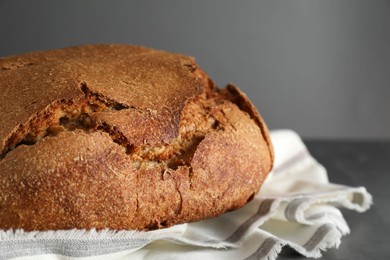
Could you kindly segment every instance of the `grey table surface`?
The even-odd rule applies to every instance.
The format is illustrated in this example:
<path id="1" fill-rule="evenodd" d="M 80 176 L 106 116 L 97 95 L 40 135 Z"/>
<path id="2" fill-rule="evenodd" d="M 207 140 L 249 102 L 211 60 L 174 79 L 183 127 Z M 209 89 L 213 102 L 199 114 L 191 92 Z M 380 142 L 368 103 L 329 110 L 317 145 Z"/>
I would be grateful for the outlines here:
<path id="1" fill-rule="evenodd" d="M 362 214 L 352 211 L 346 210 L 342 210 L 351 230 L 350 234 L 342 238 L 341 246 L 337 249 L 329 249 L 323 253 L 323 259 L 390 259 L 390 208 L 389 204 L 390 194 L 390 140 L 382 141 L 359 141 L 327 140 L 305 140 L 306 145 L 313 156 L 327 168 L 329 178 L 331 182 L 353 186 L 365 186 L 372 195 L 374 200 L 374 203 L 370 210 Z M 292 249 L 286 248 L 281 253 L 279 259 L 307 259 L 296 253 Z"/>

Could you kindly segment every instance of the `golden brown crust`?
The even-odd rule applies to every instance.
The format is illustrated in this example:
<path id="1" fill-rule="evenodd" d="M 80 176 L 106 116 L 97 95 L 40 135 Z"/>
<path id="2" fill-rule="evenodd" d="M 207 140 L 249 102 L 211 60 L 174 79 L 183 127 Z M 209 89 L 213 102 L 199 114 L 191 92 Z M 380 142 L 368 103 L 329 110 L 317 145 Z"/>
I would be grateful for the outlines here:
<path id="1" fill-rule="evenodd" d="M 221 90 L 221 93 L 229 100 L 234 103 L 243 111 L 249 114 L 250 117 L 257 123 L 261 130 L 264 138 L 268 146 L 269 152 L 271 156 L 271 163 L 269 171 L 272 169 L 274 160 L 274 152 L 268 128 L 260 114 L 256 108 L 246 95 L 239 88 L 234 85 L 230 83 L 225 88 Z"/>
<path id="2" fill-rule="evenodd" d="M 154 137 L 168 142 L 176 136 L 178 129 L 180 114 L 187 100 L 201 93 L 203 89 L 201 80 L 192 73 L 196 66 L 193 59 L 185 56 L 139 47 L 115 45 L 90 46 L 76 47 L 59 50 L 40 52 L 0 59 L 0 88 L 3 92 L 0 96 L 0 116 L 2 123 L 0 130 L 0 146 L 3 147 L 5 142 L 21 123 L 26 122 L 37 113 L 43 110 L 49 105 L 59 100 L 70 100 L 84 96 L 81 86 L 86 85 L 89 92 L 109 98 L 127 106 L 150 111 L 158 116 L 167 118 L 160 124 L 162 136 Z M 30 64 L 22 66 L 17 64 Z"/>
<path id="3" fill-rule="evenodd" d="M 185 56 L 135 46 L 117 45 L 90 45 L 65 49 L 30 53 L 12 57 L 0 58 L 0 119 L 2 123 L 0 130 L 0 229 L 21 228 L 28 230 L 51 230 L 77 228 L 154 229 L 216 216 L 244 205 L 257 191 L 272 167 L 273 151 L 266 126 L 257 111 L 247 98 L 236 87 L 230 86 L 219 92 L 205 73 L 198 68 L 193 59 Z"/>

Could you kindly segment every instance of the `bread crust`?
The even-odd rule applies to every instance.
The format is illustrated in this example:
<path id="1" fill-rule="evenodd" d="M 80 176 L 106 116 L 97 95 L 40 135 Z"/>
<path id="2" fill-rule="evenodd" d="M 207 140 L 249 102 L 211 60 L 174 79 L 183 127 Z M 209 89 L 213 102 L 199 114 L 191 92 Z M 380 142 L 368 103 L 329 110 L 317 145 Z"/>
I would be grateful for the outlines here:
<path id="1" fill-rule="evenodd" d="M 97 228 L 150 230 L 217 216 L 227 211 L 242 207 L 253 197 L 272 168 L 273 152 L 268 130 L 262 118 L 250 101 L 238 88 L 230 85 L 220 91 L 191 57 L 136 46 L 120 45 L 88 45 L 57 50 L 36 52 L 15 56 L 0 58 L 0 119 L 2 123 L 0 130 L 0 229 L 49 230 L 80 228 Z"/>

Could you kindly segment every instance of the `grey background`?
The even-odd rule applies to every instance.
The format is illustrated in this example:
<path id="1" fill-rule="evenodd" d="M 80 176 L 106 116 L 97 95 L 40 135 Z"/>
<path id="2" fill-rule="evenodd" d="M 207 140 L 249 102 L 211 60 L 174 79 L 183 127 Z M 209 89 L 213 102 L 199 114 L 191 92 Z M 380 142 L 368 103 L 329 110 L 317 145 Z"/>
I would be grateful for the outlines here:
<path id="1" fill-rule="evenodd" d="M 87 43 L 125 43 L 142 45 L 195 56 L 202 67 L 221 87 L 231 81 L 245 91 L 262 113 L 270 128 L 292 128 L 306 138 L 371 138 L 375 139 L 390 138 L 390 1 L 345 0 L 247 1 L 199 1 L 100 1 L 96 0 L 72 1 L 45 0 L 33 1 L 0 1 L 0 57 L 28 51 L 62 47 Z"/>

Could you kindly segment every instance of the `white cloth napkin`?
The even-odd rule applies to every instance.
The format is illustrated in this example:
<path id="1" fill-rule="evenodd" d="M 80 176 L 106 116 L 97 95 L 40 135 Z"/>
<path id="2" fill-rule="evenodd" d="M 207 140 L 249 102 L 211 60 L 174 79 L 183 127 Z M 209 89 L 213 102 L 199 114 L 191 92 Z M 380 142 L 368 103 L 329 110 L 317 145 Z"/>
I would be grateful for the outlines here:
<path id="1" fill-rule="evenodd" d="M 349 233 L 349 228 L 338 207 L 342 207 L 360 212 L 367 210 L 372 202 L 372 197 L 363 186 L 356 188 L 329 183 L 326 171 L 309 153 L 299 136 L 290 130 L 280 130 L 270 133 L 274 145 L 276 158 L 274 170 L 269 176 L 257 196 L 242 209 L 224 214 L 219 217 L 195 223 L 179 225 L 166 229 L 147 232 L 97 230 L 77 230 L 34 232 L 25 232 L 21 230 L 0 230 L 0 259 L 75 259 L 184 259 L 267 259 L 275 259 L 283 246 L 288 245 L 303 255 L 309 257 L 321 257 L 321 250 L 332 247 L 338 247 L 342 236 Z"/>

